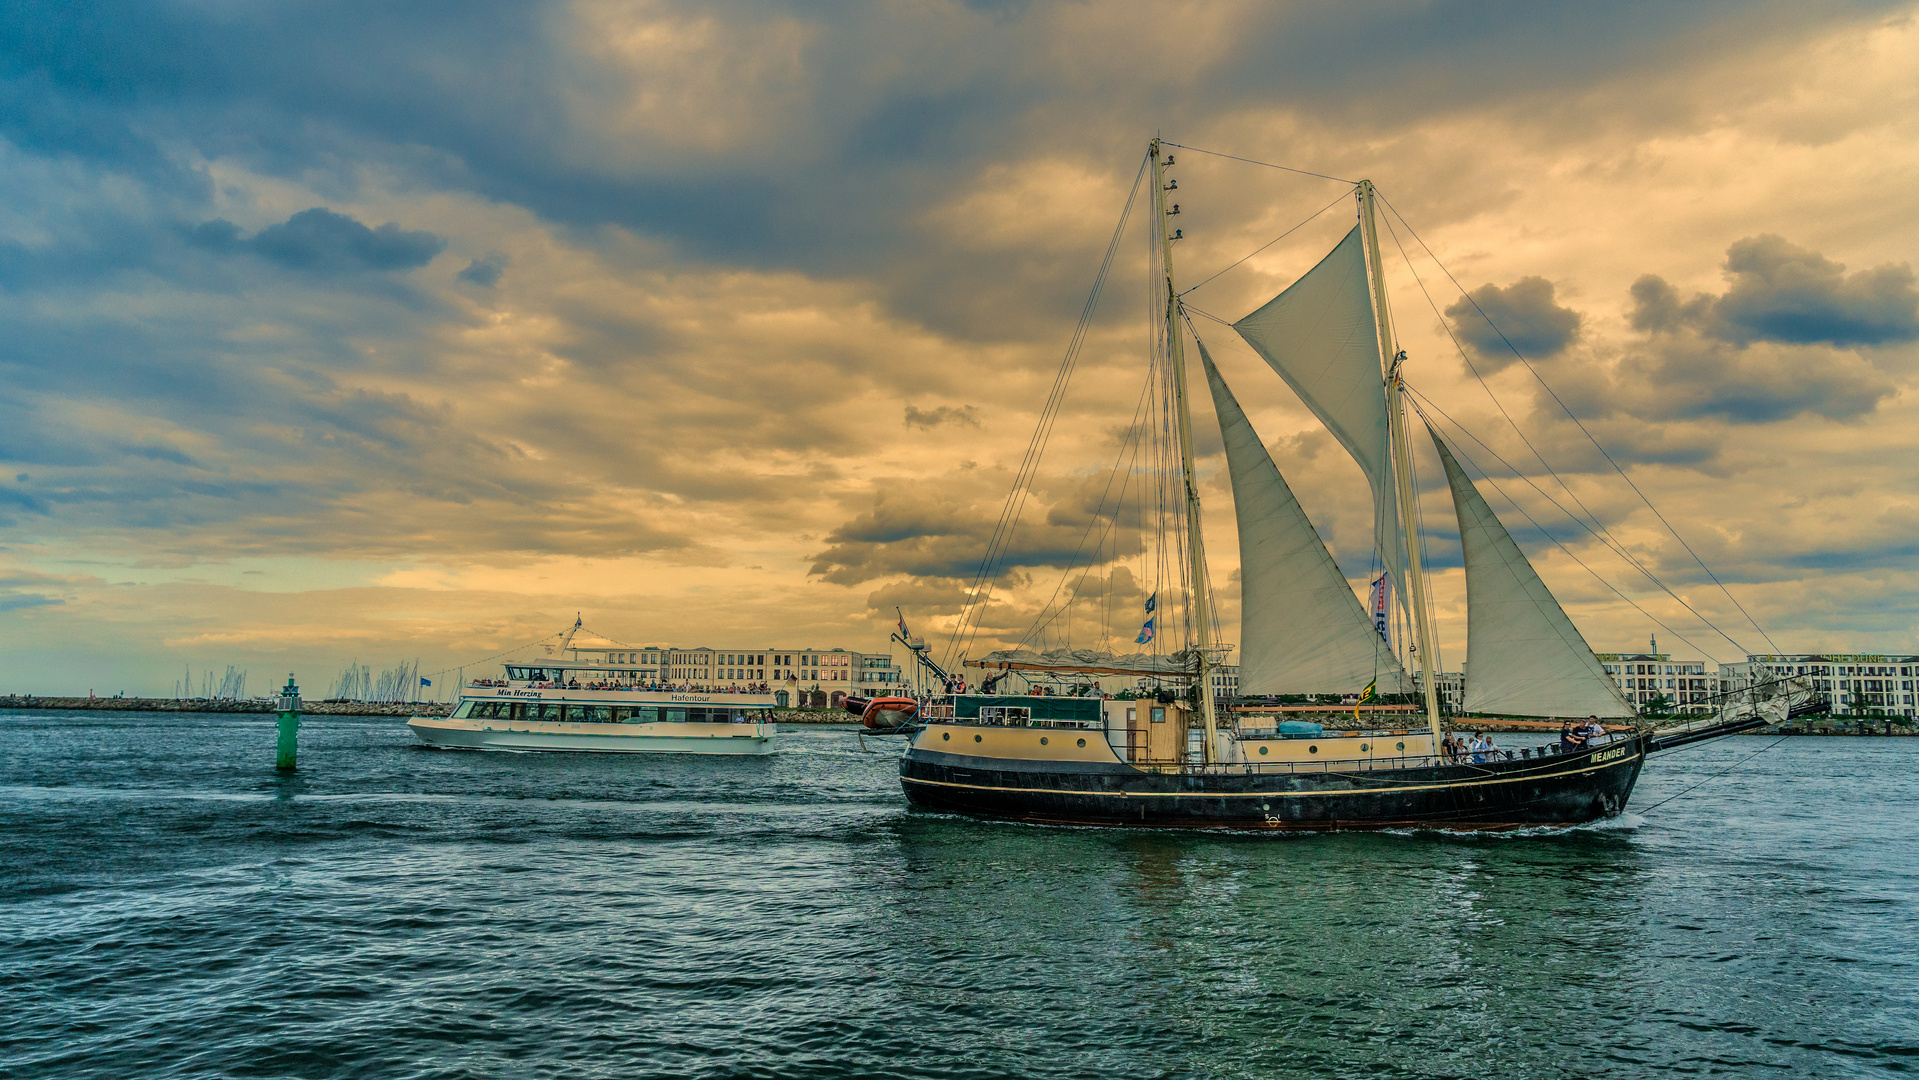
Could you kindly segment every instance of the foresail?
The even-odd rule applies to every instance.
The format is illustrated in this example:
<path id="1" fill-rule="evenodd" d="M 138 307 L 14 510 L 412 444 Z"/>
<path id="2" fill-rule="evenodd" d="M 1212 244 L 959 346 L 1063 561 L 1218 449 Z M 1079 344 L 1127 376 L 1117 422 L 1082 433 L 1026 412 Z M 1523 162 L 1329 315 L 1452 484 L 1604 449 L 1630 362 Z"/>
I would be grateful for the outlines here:
<path id="1" fill-rule="evenodd" d="M 1554 597 L 1436 432 L 1429 429 L 1451 487 L 1461 534 L 1468 604 L 1468 635 L 1464 711 L 1510 715 L 1631 717 L 1634 711 Z"/>
<path id="2" fill-rule="evenodd" d="M 1198 346 L 1221 426 L 1234 496 L 1240 549 L 1242 616 L 1239 687 L 1243 694 L 1302 694 L 1359 691 L 1377 677 L 1379 692 L 1400 692 L 1407 687 L 1400 665 L 1378 633 L 1218 371 L 1203 342 Z"/>
<path id="3" fill-rule="evenodd" d="M 1392 473 L 1382 361 L 1360 227 L 1356 226 L 1331 253 L 1277 297 L 1233 325 L 1235 329 L 1293 389 L 1363 469 L 1369 481 L 1375 508 L 1375 545 L 1386 567 L 1399 581 L 1403 557 Z"/>

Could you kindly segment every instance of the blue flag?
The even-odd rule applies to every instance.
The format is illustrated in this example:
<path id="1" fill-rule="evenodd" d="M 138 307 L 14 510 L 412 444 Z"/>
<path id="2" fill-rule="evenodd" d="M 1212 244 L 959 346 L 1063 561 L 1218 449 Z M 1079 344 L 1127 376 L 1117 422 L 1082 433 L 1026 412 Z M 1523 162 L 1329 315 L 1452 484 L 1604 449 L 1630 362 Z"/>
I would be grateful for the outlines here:
<path id="1" fill-rule="evenodd" d="M 430 686 L 433 684 L 429 678 L 422 677 L 420 680 L 422 686 Z"/>
<path id="2" fill-rule="evenodd" d="M 1154 626 L 1156 617 L 1149 617 L 1144 623 L 1135 643 L 1144 644 L 1151 642 L 1154 638 L 1155 632 Z"/>

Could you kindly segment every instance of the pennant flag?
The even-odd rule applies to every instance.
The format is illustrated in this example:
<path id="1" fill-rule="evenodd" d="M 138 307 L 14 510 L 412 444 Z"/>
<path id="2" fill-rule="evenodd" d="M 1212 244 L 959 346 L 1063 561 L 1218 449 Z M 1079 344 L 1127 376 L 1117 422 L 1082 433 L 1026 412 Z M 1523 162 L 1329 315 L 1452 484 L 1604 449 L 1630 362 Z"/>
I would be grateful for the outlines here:
<path id="1" fill-rule="evenodd" d="M 899 616 L 898 625 L 900 636 L 904 639 L 910 640 L 911 635 L 909 630 L 901 608 L 896 607 L 896 612 Z"/>
<path id="2" fill-rule="evenodd" d="M 1150 615 L 1156 611 L 1156 606 L 1157 594 L 1156 591 L 1147 598 L 1144 604 L 1144 612 Z"/>
<path id="3" fill-rule="evenodd" d="M 1389 649 L 1391 648 L 1390 619 L 1390 609 L 1391 587 L 1390 572 L 1386 572 L 1372 582 L 1369 607 L 1372 620 L 1376 630 Z"/>
<path id="4" fill-rule="evenodd" d="M 1145 644 L 1154 640 L 1156 615 L 1147 619 L 1143 625 L 1139 635 L 1135 640 L 1135 644 Z"/>
<path id="5" fill-rule="evenodd" d="M 425 677 L 421 677 L 420 682 L 422 686 L 431 686 L 432 684 L 431 679 Z"/>
<path id="6" fill-rule="evenodd" d="M 1354 719 L 1358 720 L 1360 706 L 1376 698 L 1377 679 L 1375 678 L 1361 692 L 1355 704 Z"/>

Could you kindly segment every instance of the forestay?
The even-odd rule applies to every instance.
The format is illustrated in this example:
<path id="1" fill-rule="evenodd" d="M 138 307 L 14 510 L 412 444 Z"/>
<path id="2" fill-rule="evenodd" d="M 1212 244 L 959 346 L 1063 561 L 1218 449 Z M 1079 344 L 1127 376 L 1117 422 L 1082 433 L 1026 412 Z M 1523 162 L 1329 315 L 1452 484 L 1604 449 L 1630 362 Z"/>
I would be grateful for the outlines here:
<path id="1" fill-rule="evenodd" d="M 1333 251 L 1280 295 L 1234 324 L 1234 329 L 1264 358 L 1326 426 L 1364 470 L 1370 485 L 1375 507 L 1375 547 L 1396 581 L 1403 580 L 1401 539 L 1392 476 L 1389 430 L 1378 332 L 1369 289 L 1361 230 L 1356 225 Z"/>
<path id="2" fill-rule="evenodd" d="M 1456 461 L 1445 442 L 1429 427 L 1451 488 L 1461 534 L 1468 604 L 1468 637 L 1464 712 L 1512 715 L 1631 717 L 1635 712 L 1509 534 Z"/>
<path id="3" fill-rule="evenodd" d="M 1214 402 L 1227 457 L 1238 527 L 1242 597 L 1239 689 L 1246 694 L 1307 694 L 1358 691 L 1377 677 L 1379 692 L 1394 693 L 1409 688 L 1401 667 L 1377 631 L 1216 367 L 1203 341 L 1199 350 Z"/>

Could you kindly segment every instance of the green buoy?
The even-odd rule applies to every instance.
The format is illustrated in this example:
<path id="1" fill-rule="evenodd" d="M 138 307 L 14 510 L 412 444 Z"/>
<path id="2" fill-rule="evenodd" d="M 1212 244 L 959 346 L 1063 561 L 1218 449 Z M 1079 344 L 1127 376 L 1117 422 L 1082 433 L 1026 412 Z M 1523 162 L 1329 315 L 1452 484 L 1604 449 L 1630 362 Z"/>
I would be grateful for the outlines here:
<path id="1" fill-rule="evenodd" d="M 300 692 L 290 672 L 287 683 L 276 700 L 276 709 L 278 717 L 278 736 L 276 770 L 296 770 L 297 747 L 300 709 Z"/>

